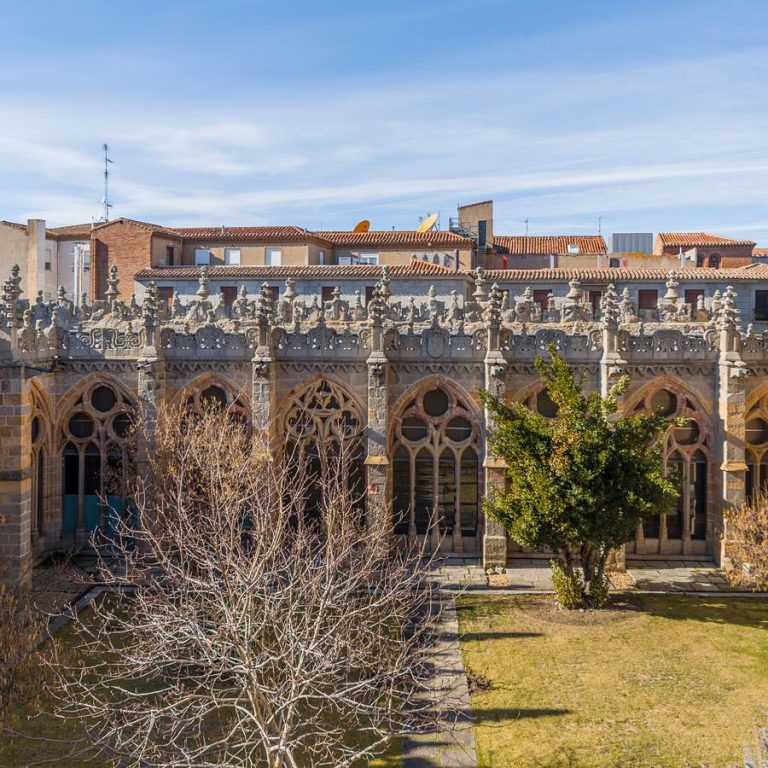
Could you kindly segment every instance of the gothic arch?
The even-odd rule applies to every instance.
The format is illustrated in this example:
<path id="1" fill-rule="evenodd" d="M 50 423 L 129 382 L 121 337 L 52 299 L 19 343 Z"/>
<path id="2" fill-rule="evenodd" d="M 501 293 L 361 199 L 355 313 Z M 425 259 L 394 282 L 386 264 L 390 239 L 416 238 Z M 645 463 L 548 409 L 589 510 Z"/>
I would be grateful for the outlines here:
<path id="1" fill-rule="evenodd" d="M 629 414 L 636 410 L 638 404 L 646 398 L 648 394 L 660 389 L 668 389 L 677 395 L 688 398 L 693 405 L 695 410 L 705 415 L 710 421 L 713 415 L 712 408 L 703 401 L 701 395 L 680 378 L 672 374 L 665 374 L 654 378 L 628 394 L 624 400 L 624 413 Z"/>
<path id="2" fill-rule="evenodd" d="M 136 396 L 113 378 L 100 375 L 92 375 L 68 392 L 62 399 L 59 409 L 61 415 L 56 427 L 55 444 L 62 470 L 62 514 L 61 533 L 76 540 L 101 529 L 109 531 L 114 522 L 114 516 L 123 514 L 127 492 L 126 482 L 129 463 L 132 459 L 130 437 L 136 414 Z"/>
<path id="3" fill-rule="evenodd" d="M 391 463 L 390 486 L 395 532 L 413 537 L 441 532 L 455 551 L 477 548 L 482 480 L 483 431 L 480 411 L 468 393 L 443 376 L 433 376 L 409 388 L 394 406 L 389 438 Z"/>
<path id="4" fill-rule="evenodd" d="M 310 481 L 306 488 L 303 502 L 305 518 L 310 519 L 318 514 L 322 503 L 321 482 L 313 482 L 312 478 L 320 479 L 330 469 L 339 471 L 354 503 L 364 503 L 365 487 L 365 454 L 364 435 L 366 422 L 364 409 L 346 384 L 336 377 L 317 374 L 293 389 L 283 399 L 276 422 L 276 429 L 282 455 L 289 466 L 298 468 Z M 328 464 L 335 458 L 339 463 Z"/>
<path id="5" fill-rule="evenodd" d="M 214 372 L 207 372 L 198 376 L 177 392 L 171 402 L 178 404 L 184 404 L 192 410 L 199 410 L 202 406 L 202 402 L 207 398 L 214 401 L 227 410 L 239 415 L 246 421 L 250 421 L 251 415 L 250 401 L 244 387 L 237 387 L 228 379 Z"/>
<path id="6" fill-rule="evenodd" d="M 296 438 L 308 437 L 297 433 L 295 427 L 288 424 L 289 421 L 303 405 L 306 410 L 312 410 L 310 406 L 313 393 L 321 395 L 321 399 L 335 396 L 341 408 L 352 414 L 360 427 L 352 436 L 356 438 L 362 438 L 366 422 L 366 408 L 347 383 L 335 375 L 316 373 L 290 390 L 282 399 L 276 422 L 279 435 L 282 440 L 289 439 L 292 432 Z M 321 428 L 316 422 L 315 427 L 320 428 L 320 432 L 330 437 L 338 425 L 330 423 Z M 330 417 L 330 409 L 316 409 L 328 415 L 315 414 L 315 420 Z M 320 392 L 325 387 L 331 391 L 327 393 Z"/>
<path id="7" fill-rule="evenodd" d="M 37 381 L 32 380 L 30 387 L 32 406 L 32 416 L 30 424 L 31 440 L 31 470 L 32 486 L 31 493 L 32 509 L 30 530 L 32 543 L 47 534 L 50 521 L 52 461 L 54 453 L 54 439 L 55 431 L 54 422 L 51 416 L 52 409 L 49 395 Z"/>
<path id="8" fill-rule="evenodd" d="M 768 384 L 755 389 L 746 399 L 745 408 L 744 434 L 746 471 L 745 482 L 745 495 L 749 502 L 759 494 L 768 491 Z"/>
<path id="9" fill-rule="evenodd" d="M 677 377 L 663 375 L 643 386 L 627 400 L 624 411 L 627 415 L 640 412 L 656 412 L 671 420 L 682 417 L 689 421 L 681 425 L 671 424 L 663 437 L 664 464 L 666 471 L 673 472 L 681 484 L 680 493 L 675 506 L 660 516 L 647 519 L 638 529 L 634 546 L 638 554 L 704 554 L 712 552 L 713 520 L 712 507 L 714 484 L 712 460 L 713 448 L 713 430 L 711 414 L 703 408 L 697 395 Z"/>

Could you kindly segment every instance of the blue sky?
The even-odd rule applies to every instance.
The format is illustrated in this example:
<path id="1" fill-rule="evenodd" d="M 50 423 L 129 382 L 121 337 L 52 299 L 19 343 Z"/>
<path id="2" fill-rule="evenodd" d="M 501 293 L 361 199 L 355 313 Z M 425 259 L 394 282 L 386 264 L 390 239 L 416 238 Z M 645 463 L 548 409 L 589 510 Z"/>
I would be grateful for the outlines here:
<path id="1" fill-rule="evenodd" d="M 172 225 L 297 224 L 313 229 L 349 228 L 364 217 L 376 228 L 410 228 L 427 212 L 440 212 L 443 227 L 458 204 L 492 197 L 496 203 L 495 232 L 523 233 L 527 216 L 531 233 L 588 233 L 622 231 L 706 230 L 768 242 L 768 3 L 761 0 L 602 2 L 588 0 L 367 2 L 123 1 L 1 0 L 0 62 L 0 219 L 44 218 L 54 225 L 89 221 L 100 214 L 102 142 L 111 144 L 113 214 Z"/>

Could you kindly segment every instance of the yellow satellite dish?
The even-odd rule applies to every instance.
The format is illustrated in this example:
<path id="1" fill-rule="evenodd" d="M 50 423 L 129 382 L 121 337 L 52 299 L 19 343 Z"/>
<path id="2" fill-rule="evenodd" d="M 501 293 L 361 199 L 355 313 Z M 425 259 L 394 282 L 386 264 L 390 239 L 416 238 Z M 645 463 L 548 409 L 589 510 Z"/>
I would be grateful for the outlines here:
<path id="1" fill-rule="evenodd" d="M 370 221 L 366 220 L 362 220 L 356 224 L 352 231 L 352 232 L 357 233 L 361 233 L 368 232 L 370 228 Z"/>
<path id="2" fill-rule="evenodd" d="M 420 233 L 424 233 L 428 232 L 434 228 L 438 220 L 438 214 L 432 214 L 423 220 L 419 226 L 417 230 Z"/>

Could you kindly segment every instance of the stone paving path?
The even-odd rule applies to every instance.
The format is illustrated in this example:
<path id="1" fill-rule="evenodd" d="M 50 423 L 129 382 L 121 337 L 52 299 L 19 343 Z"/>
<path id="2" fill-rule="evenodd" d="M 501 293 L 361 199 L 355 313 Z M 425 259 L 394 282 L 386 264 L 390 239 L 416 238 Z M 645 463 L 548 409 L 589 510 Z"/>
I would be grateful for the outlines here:
<path id="1" fill-rule="evenodd" d="M 438 730 L 409 737 L 403 741 L 402 768 L 476 768 L 477 762 L 475 740 L 470 705 L 470 696 L 459 645 L 459 631 L 455 605 L 455 595 L 444 591 L 442 595 L 443 603 L 439 638 L 434 651 L 435 673 L 432 682 L 432 688 L 448 715 L 444 719 L 445 727 Z"/>
<path id="2" fill-rule="evenodd" d="M 551 572 L 547 559 L 517 559 L 505 569 L 496 569 L 496 573 L 489 575 L 485 573 L 478 560 L 467 558 L 447 558 L 436 566 L 434 578 L 447 590 L 456 591 L 461 589 L 474 591 L 481 590 L 528 593 L 546 593 L 552 591 Z M 644 561 L 629 566 L 627 572 L 629 585 L 623 584 L 621 588 L 633 591 L 664 592 L 730 592 L 729 583 L 723 572 L 711 563 L 700 561 L 689 562 L 683 565 L 668 561 Z"/>

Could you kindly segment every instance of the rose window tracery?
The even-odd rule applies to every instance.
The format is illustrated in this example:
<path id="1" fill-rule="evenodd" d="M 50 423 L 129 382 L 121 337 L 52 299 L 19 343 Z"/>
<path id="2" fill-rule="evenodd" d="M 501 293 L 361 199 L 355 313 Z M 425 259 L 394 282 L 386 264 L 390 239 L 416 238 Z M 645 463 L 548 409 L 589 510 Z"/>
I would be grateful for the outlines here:
<path id="1" fill-rule="evenodd" d="M 426 534 L 434 522 L 440 532 L 453 538 L 454 550 L 462 549 L 464 538 L 477 536 L 480 493 L 480 425 L 466 404 L 450 390 L 436 386 L 418 394 L 408 402 L 395 422 L 392 458 L 392 498 L 395 532 L 413 537 Z"/>
<path id="2" fill-rule="evenodd" d="M 636 549 L 648 555 L 656 551 L 660 553 L 686 553 L 691 541 L 706 541 L 709 529 L 708 513 L 709 497 L 708 489 L 711 448 L 711 438 L 706 427 L 707 419 L 690 396 L 684 392 L 665 387 L 650 392 L 635 406 L 634 411 L 656 413 L 671 420 L 682 417 L 687 420 L 682 424 L 671 424 L 663 438 L 665 470 L 677 477 L 680 484 L 680 494 L 673 507 L 664 514 L 646 519 L 638 531 Z"/>
<path id="3" fill-rule="evenodd" d="M 133 424 L 134 404 L 114 387 L 104 384 L 94 384 L 81 394 L 61 424 L 63 498 L 62 503 L 62 535 L 74 535 L 78 532 L 88 534 L 102 528 L 108 533 L 114 528 L 114 516 L 123 514 L 125 506 L 127 473 L 131 456 L 129 440 Z"/>

